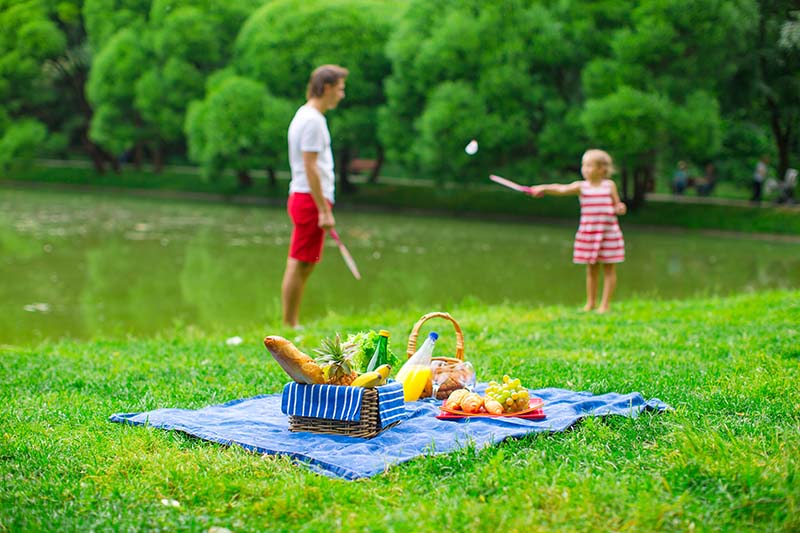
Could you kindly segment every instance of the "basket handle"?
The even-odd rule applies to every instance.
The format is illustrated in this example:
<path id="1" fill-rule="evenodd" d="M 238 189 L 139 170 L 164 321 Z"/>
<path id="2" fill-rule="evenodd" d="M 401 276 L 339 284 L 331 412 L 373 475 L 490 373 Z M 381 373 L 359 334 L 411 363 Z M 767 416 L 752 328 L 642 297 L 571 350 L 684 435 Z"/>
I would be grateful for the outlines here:
<path id="1" fill-rule="evenodd" d="M 415 323 L 409 336 L 407 348 L 407 356 L 410 358 L 415 352 L 417 339 L 421 326 L 428 320 L 435 317 L 447 319 L 453 324 L 456 335 L 456 351 L 455 355 L 458 360 L 463 360 L 464 348 L 464 343 L 462 330 L 457 322 L 449 313 L 443 312 L 432 312 L 423 316 Z"/>

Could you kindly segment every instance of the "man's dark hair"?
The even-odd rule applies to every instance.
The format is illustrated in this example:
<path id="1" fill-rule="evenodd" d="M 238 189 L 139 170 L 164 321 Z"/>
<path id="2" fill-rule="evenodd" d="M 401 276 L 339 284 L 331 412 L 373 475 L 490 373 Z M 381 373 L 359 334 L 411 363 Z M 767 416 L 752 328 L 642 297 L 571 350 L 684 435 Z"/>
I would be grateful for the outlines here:
<path id="1" fill-rule="evenodd" d="M 322 96 L 326 85 L 335 85 L 341 79 L 346 79 L 349 74 L 347 69 L 337 65 L 328 64 L 320 66 L 313 71 L 309 79 L 306 96 L 307 100 L 313 97 L 318 97 Z"/>

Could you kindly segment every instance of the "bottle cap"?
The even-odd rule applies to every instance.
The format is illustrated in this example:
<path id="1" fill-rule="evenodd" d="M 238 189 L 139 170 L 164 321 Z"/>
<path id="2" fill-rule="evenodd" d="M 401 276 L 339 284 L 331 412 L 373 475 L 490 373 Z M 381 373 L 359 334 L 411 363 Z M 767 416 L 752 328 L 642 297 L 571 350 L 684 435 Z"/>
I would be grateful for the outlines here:
<path id="1" fill-rule="evenodd" d="M 438 340 L 439 335 L 435 332 L 430 332 L 428 337 L 435 341 Z"/>
<path id="2" fill-rule="evenodd" d="M 386 330 L 380 330 L 378 334 L 381 336 L 384 336 L 388 338 L 390 336 L 390 332 Z"/>

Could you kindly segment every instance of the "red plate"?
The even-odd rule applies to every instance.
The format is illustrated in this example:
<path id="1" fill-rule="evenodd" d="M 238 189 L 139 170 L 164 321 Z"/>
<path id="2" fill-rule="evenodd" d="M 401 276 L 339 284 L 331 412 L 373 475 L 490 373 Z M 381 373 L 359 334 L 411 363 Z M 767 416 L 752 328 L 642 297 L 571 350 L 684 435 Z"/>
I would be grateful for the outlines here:
<path id="1" fill-rule="evenodd" d="M 540 398 L 530 398 L 529 403 L 529 408 L 522 411 L 511 413 L 505 413 L 497 415 L 485 412 L 473 413 L 467 413 L 463 411 L 450 409 L 445 407 L 445 401 L 440 407 L 442 412 L 436 417 L 442 419 L 451 419 L 469 417 L 485 417 L 494 418 L 509 417 L 532 418 L 543 418 L 544 414 L 540 411 L 545 402 Z"/>

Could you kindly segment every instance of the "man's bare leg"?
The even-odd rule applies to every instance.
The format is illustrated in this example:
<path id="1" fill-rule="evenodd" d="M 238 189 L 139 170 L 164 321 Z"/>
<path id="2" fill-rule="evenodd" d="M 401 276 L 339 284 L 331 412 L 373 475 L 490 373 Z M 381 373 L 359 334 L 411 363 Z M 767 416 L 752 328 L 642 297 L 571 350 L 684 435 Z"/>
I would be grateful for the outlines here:
<path id="1" fill-rule="evenodd" d="M 586 284 L 587 302 L 583 309 L 585 311 L 590 311 L 595 307 L 599 273 L 599 264 L 587 264 L 586 277 Z"/>
<path id="2" fill-rule="evenodd" d="M 610 307 L 610 302 L 615 290 L 617 280 L 616 273 L 615 264 L 603 264 L 604 272 L 603 293 L 601 303 L 598 309 L 598 313 L 604 313 L 608 311 Z"/>
<path id="3" fill-rule="evenodd" d="M 288 258 L 282 284 L 282 298 L 283 320 L 284 324 L 296 328 L 299 324 L 299 315 L 300 305 L 305 286 L 308 279 L 315 266 L 315 263 L 309 263 L 300 261 L 291 257 Z"/>

